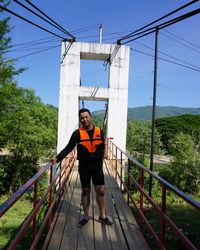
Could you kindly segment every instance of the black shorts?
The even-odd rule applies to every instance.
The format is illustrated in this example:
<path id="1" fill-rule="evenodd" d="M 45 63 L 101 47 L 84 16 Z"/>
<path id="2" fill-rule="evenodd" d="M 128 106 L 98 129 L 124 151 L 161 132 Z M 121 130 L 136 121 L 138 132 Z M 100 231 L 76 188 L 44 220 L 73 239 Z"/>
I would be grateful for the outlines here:
<path id="1" fill-rule="evenodd" d="M 92 182 L 95 186 L 100 185 L 104 185 L 104 175 L 102 167 L 93 169 L 88 170 L 82 169 L 79 168 L 79 174 L 82 188 L 86 188 L 91 186 L 91 180 L 92 178 Z"/>

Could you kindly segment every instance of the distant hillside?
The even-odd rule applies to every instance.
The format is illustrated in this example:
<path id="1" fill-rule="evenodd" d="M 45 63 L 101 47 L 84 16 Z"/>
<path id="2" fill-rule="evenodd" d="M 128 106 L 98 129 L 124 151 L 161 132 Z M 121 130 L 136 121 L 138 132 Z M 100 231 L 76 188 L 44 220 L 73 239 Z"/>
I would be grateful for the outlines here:
<path id="1" fill-rule="evenodd" d="M 200 115 L 200 108 L 186 108 L 171 106 L 166 106 L 160 107 L 162 106 L 157 106 L 156 109 L 156 118 L 167 117 L 178 116 L 186 114 L 199 115 Z M 150 106 L 143 106 L 145 107 L 129 108 L 128 109 L 128 120 L 151 120 L 152 114 L 152 107 Z M 103 118 L 104 116 L 104 110 L 98 110 L 100 111 L 95 111 L 94 110 L 93 115 L 98 117 L 99 118 Z"/>

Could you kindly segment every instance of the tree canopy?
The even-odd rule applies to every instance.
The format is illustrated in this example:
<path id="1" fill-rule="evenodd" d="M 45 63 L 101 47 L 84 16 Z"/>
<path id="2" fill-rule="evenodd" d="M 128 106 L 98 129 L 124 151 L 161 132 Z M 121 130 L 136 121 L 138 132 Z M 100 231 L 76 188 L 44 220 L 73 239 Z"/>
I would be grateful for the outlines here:
<path id="1" fill-rule="evenodd" d="M 134 153 L 137 158 L 141 161 L 144 162 L 144 160 L 147 154 L 149 155 L 150 154 L 151 140 L 151 122 L 149 121 L 130 121 L 128 122 L 127 133 L 127 148 L 132 154 Z M 160 151 L 161 144 L 160 137 L 159 133 L 155 130 L 155 137 L 154 135 L 155 141 L 155 153 L 159 153 Z"/>
<path id="2" fill-rule="evenodd" d="M 0 149 L 2 151 L 0 156 L 0 193 L 8 191 L 14 191 L 21 185 L 27 181 L 38 169 L 38 160 L 43 156 L 48 155 L 49 150 L 55 149 L 56 143 L 57 121 L 57 110 L 49 105 L 44 104 L 39 97 L 37 97 L 32 89 L 27 89 L 19 87 L 15 81 L 15 76 L 23 72 L 24 69 L 15 70 L 15 61 L 11 60 L 6 60 L 6 51 L 12 47 L 9 33 L 11 29 L 9 25 L 9 18 L 0 19 L 0 99 Z M 6 1 L 0 1 L 6 5 Z"/>
<path id="3" fill-rule="evenodd" d="M 160 134 L 161 134 L 161 138 L 163 145 L 168 152 L 170 153 L 169 144 L 169 139 L 173 137 L 177 134 L 181 132 L 185 133 L 190 135 L 198 140 L 199 140 L 200 136 L 200 115 L 184 115 L 180 116 L 163 118 L 156 119 L 156 127 Z"/>

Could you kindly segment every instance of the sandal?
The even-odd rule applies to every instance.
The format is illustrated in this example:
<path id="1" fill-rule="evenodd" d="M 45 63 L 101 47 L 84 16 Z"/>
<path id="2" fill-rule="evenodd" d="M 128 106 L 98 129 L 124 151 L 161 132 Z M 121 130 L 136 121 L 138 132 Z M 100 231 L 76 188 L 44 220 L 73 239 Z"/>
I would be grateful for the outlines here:
<path id="1" fill-rule="evenodd" d="M 103 217 L 99 216 L 98 220 L 102 223 L 106 225 L 113 225 L 113 222 L 106 217 L 107 218 L 101 218 Z"/>
<path id="2" fill-rule="evenodd" d="M 82 228 L 89 220 L 90 219 L 83 218 L 83 219 L 79 221 L 78 226 L 80 228 Z"/>

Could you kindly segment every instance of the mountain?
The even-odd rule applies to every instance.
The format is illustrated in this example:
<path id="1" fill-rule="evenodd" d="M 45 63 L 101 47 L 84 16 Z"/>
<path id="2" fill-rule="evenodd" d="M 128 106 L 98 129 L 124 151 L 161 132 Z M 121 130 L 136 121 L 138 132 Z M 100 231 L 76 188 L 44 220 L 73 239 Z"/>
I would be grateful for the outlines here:
<path id="1" fill-rule="evenodd" d="M 200 115 L 200 108 L 185 108 L 173 106 L 157 106 L 156 109 L 156 118 L 166 117 L 179 116 L 185 114 Z M 151 120 L 152 118 L 152 106 L 143 106 L 145 107 L 128 108 L 128 120 Z M 105 110 L 100 110 L 92 112 L 93 116 L 101 118 L 103 118 L 105 113 Z"/>

